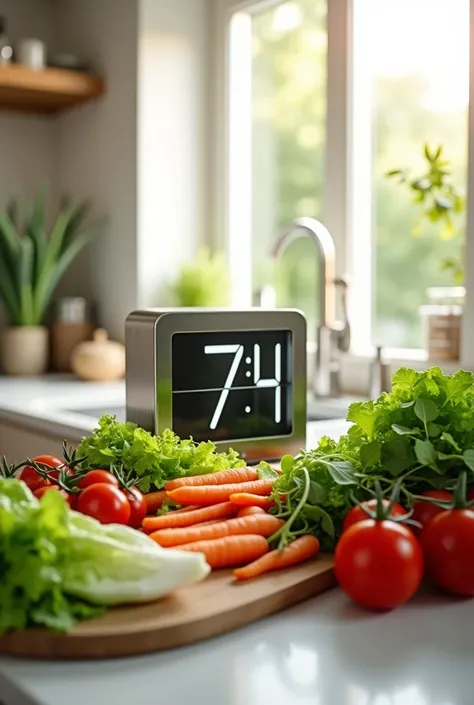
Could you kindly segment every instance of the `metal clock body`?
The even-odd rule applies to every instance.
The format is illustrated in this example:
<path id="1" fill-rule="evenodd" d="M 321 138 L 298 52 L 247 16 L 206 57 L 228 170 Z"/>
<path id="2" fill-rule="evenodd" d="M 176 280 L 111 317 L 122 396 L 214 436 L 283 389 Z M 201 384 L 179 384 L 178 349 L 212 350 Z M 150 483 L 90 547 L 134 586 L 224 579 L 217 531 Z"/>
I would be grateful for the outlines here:
<path id="1" fill-rule="evenodd" d="M 250 462 L 279 458 L 286 453 L 297 453 L 305 444 L 306 416 L 306 321 L 299 311 L 287 309 L 264 310 L 258 309 L 241 310 L 185 308 L 171 309 L 147 309 L 135 311 L 126 318 L 127 373 L 126 377 L 127 419 L 154 433 L 170 428 L 183 437 L 191 436 L 197 441 L 213 440 L 221 451 L 232 447 Z"/>

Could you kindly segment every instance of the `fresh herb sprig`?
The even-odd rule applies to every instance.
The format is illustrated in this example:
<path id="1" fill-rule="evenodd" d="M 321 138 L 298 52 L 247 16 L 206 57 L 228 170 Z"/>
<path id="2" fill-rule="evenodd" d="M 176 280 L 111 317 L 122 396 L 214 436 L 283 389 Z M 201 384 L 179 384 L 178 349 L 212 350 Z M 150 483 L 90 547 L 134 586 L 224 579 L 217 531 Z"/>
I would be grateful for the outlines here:
<path id="1" fill-rule="evenodd" d="M 403 367 L 393 376 L 391 393 L 384 393 L 376 401 L 352 403 L 346 419 L 354 424 L 338 441 L 323 437 L 315 449 L 296 457 L 286 456 L 282 459 L 282 473 L 275 485 L 273 494 L 276 504 L 275 513 L 285 519 L 292 517 L 291 532 L 311 532 L 320 539 L 324 548 L 332 548 L 341 530 L 343 519 L 353 503 L 352 494 L 358 502 L 372 497 L 377 481 L 387 494 L 399 482 L 403 502 L 410 509 L 415 495 L 432 488 L 453 490 L 461 472 L 468 470 L 468 484 L 474 484 L 474 374 L 463 370 L 451 375 L 444 375 L 439 367 L 435 367 L 420 373 Z"/>

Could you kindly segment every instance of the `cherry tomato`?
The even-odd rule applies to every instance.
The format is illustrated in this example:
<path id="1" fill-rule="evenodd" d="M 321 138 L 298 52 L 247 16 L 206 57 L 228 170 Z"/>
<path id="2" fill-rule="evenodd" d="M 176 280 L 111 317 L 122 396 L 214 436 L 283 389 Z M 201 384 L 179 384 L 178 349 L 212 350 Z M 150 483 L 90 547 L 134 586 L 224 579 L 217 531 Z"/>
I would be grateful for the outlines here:
<path id="1" fill-rule="evenodd" d="M 395 522 L 367 519 L 350 527 L 341 537 L 335 551 L 335 572 L 341 587 L 355 602 L 367 608 L 378 610 L 389 610 L 407 602 L 417 590 L 421 582 L 423 573 L 423 554 L 419 543 L 409 528 Z"/>
<path id="2" fill-rule="evenodd" d="M 79 482 L 77 486 L 82 489 L 86 489 L 85 488 L 95 484 L 102 483 L 109 484 L 118 487 L 118 482 L 117 478 L 108 471 L 103 469 L 94 469 L 87 472 L 84 476 Z"/>
<path id="3" fill-rule="evenodd" d="M 433 518 L 425 527 L 421 535 L 421 542 L 425 557 L 427 571 L 433 582 L 447 591 L 461 596 L 474 596 L 474 511 L 470 509 L 452 509 L 444 511 Z"/>
<path id="4" fill-rule="evenodd" d="M 343 525 L 343 533 L 352 525 L 370 518 L 368 514 L 359 506 L 354 506 L 345 517 Z M 407 511 L 398 503 L 394 503 L 390 515 L 396 517 L 406 515 Z M 362 503 L 362 506 L 374 511 L 375 511 L 377 504 L 377 499 L 372 499 Z M 388 508 L 389 504 L 389 499 L 384 499 L 382 500 L 384 508 Z"/>
<path id="5" fill-rule="evenodd" d="M 444 509 L 428 502 L 420 500 L 415 502 L 413 506 L 413 512 L 412 519 L 420 523 L 423 527 L 435 516 L 445 511 Z M 429 497 L 435 499 L 448 500 L 452 500 L 453 496 L 452 493 L 442 490 L 429 490 L 422 493 L 422 496 Z M 422 530 L 416 530 L 417 533 Z"/>
<path id="6" fill-rule="evenodd" d="M 20 471 L 19 479 L 23 481 L 29 488 L 33 492 L 37 489 L 51 485 L 50 481 L 42 478 L 32 466 L 27 465 Z"/>
<path id="7" fill-rule="evenodd" d="M 57 458 L 57 457 L 50 455 L 40 455 L 33 458 L 36 463 L 48 466 L 48 467 L 53 469 L 63 467 L 65 467 L 65 461 Z M 52 471 L 54 472 L 49 473 L 53 479 L 58 479 L 59 475 L 59 470 Z"/>
<path id="8" fill-rule="evenodd" d="M 48 486 L 44 486 L 37 489 L 33 492 L 34 496 L 40 499 L 46 492 L 53 491 L 59 492 L 67 501 L 70 507 L 73 508 L 76 502 L 76 497 L 73 495 L 68 494 L 68 493 L 57 485 L 52 485 Z"/>
<path id="9" fill-rule="evenodd" d="M 130 505 L 130 511 L 129 526 L 136 528 L 140 528 L 143 520 L 147 512 L 147 504 L 143 494 L 135 487 L 130 487 L 123 491 Z"/>
<path id="10" fill-rule="evenodd" d="M 105 524 L 113 523 L 128 524 L 131 512 L 130 505 L 124 493 L 112 484 L 104 483 L 98 483 L 85 488 L 80 495 L 77 504 L 78 511 L 90 516 Z"/>

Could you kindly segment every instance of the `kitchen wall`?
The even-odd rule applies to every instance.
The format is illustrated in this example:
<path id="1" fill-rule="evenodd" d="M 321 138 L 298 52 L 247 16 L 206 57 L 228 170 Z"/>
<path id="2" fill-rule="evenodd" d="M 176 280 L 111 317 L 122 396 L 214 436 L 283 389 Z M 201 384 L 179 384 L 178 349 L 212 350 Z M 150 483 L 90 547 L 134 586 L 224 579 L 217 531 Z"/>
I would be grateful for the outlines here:
<path id="1" fill-rule="evenodd" d="M 91 248 L 75 263 L 60 287 L 61 294 L 84 294 L 99 302 L 100 320 L 114 338 L 122 339 L 126 313 L 138 306 L 165 304 L 169 283 L 183 262 L 193 257 L 200 242 L 209 240 L 208 214 L 209 110 L 208 97 L 210 54 L 208 31 L 210 0 L 31 0 L 0 0 L 0 14 L 9 17 L 12 37 L 38 36 L 56 50 L 77 53 L 107 78 L 107 92 L 105 97 L 55 117 L 42 118 L 0 113 L 0 207 L 17 182 L 31 195 L 39 182 L 50 181 L 56 193 L 67 191 L 77 200 L 87 197 L 93 201 L 97 215 L 106 215 L 107 227 Z"/>
<path id="2" fill-rule="evenodd" d="M 124 318 L 137 303 L 137 103 L 137 0 L 60 0 L 58 7 L 58 44 L 61 50 L 76 53 L 86 59 L 107 80 L 107 92 L 103 98 L 62 114 L 57 121 L 58 182 L 61 189 L 70 192 L 76 199 L 91 198 L 98 215 L 107 217 L 107 224 L 100 236 L 74 267 L 62 286 L 62 293 L 85 293 L 99 304 L 100 321 L 114 338 L 123 338 Z"/>
<path id="3" fill-rule="evenodd" d="M 33 196 L 39 184 L 54 186 L 56 169 L 55 124 L 48 118 L 31 115 L 20 115 L 8 112 L 0 112 L 0 209 L 12 195 L 25 193 L 29 198 Z M 13 44 L 21 37 L 30 36 L 39 37 L 50 46 L 54 45 L 56 14 L 56 0 L 0 0 L 0 16 L 6 18 L 8 35 Z M 0 326 L 5 322 L 4 313 L 0 307 Z"/>
<path id="4" fill-rule="evenodd" d="M 138 85 L 138 291 L 140 306 L 168 302 L 167 287 L 183 262 L 192 258 L 200 242 L 207 241 L 209 236 L 208 181 L 209 151 L 209 61 L 209 0 L 141 0 L 139 14 Z"/>

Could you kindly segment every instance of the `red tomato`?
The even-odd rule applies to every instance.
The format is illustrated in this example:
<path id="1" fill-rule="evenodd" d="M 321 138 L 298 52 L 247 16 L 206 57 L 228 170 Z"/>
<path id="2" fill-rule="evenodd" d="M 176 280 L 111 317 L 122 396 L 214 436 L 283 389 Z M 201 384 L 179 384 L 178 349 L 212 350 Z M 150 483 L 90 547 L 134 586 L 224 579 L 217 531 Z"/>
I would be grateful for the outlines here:
<path id="1" fill-rule="evenodd" d="M 467 494 L 467 500 L 469 501 L 473 501 L 474 499 L 474 487 L 470 489 Z"/>
<path id="2" fill-rule="evenodd" d="M 108 471 L 103 469 L 94 469 L 87 472 L 84 476 L 79 482 L 77 486 L 82 489 L 86 489 L 85 488 L 95 484 L 102 483 L 109 484 L 118 487 L 118 482 L 117 478 Z"/>
<path id="3" fill-rule="evenodd" d="M 391 521 L 379 521 L 368 519 L 351 526 L 341 537 L 335 551 L 335 572 L 341 587 L 355 602 L 367 608 L 378 610 L 389 610 L 405 603 L 412 597 L 421 583 L 423 572 L 423 554 L 419 543 L 409 528 Z"/>
<path id="4" fill-rule="evenodd" d="M 37 489 L 48 486 L 51 484 L 49 480 L 42 478 L 33 467 L 26 465 L 21 471 L 19 478 L 21 480 L 28 486 L 30 490 L 34 492 Z"/>
<path id="5" fill-rule="evenodd" d="M 423 527 L 435 516 L 445 511 L 444 509 L 428 502 L 420 501 L 415 502 L 413 506 L 413 512 L 412 519 L 420 523 Z M 448 501 L 453 499 L 452 493 L 442 490 L 429 490 L 422 493 L 422 496 L 429 497 L 435 499 L 448 500 Z"/>
<path id="6" fill-rule="evenodd" d="M 123 492 L 111 484 L 105 483 L 97 483 L 84 489 L 80 495 L 77 504 L 78 511 L 90 516 L 105 524 L 113 523 L 128 524 L 131 512 L 130 505 Z"/>
<path id="7" fill-rule="evenodd" d="M 77 498 L 73 495 L 68 494 L 65 490 L 61 489 L 58 485 L 51 485 L 49 486 L 44 486 L 37 489 L 33 492 L 34 496 L 40 499 L 46 492 L 53 491 L 59 492 L 67 501 L 70 507 L 73 508 Z"/>
<path id="8" fill-rule="evenodd" d="M 369 515 L 359 506 L 354 506 L 345 517 L 343 525 L 343 533 L 351 526 L 356 523 L 370 519 Z M 394 503 L 390 515 L 396 517 L 406 515 L 407 511 L 398 503 Z M 370 510 L 375 511 L 377 504 L 377 499 L 372 499 L 362 503 L 362 506 L 370 509 Z M 384 508 L 388 508 L 390 502 L 387 498 L 382 500 Z"/>
<path id="9" fill-rule="evenodd" d="M 124 490 L 123 491 L 130 505 L 130 514 L 129 525 L 134 528 L 140 528 L 143 520 L 147 512 L 147 504 L 143 494 L 135 487 L 131 487 Z"/>
<path id="10" fill-rule="evenodd" d="M 36 463 L 48 466 L 50 468 L 56 468 L 65 467 L 65 462 L 51 455 L 40 455 L 33 458 Z M 59 475 L 59 471 L 54 471 L 49 473 L 53 479 L 58 479 Z"/>
<path id="11" fill-rule="evenodd" d="M 464 596 L 474 596 L 474 511 L 470 509 L 454 509 L 444 511 L 432 519 L 426 526 L 421 535 L 421 542 L 425 557 L 427 571 L 432 580 L 439 586 L 452 593 Z"/>

